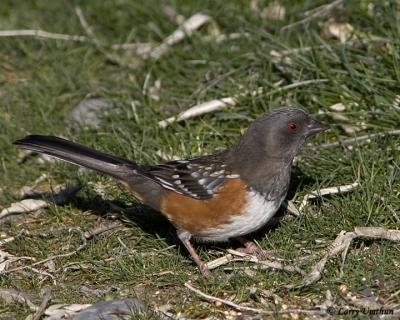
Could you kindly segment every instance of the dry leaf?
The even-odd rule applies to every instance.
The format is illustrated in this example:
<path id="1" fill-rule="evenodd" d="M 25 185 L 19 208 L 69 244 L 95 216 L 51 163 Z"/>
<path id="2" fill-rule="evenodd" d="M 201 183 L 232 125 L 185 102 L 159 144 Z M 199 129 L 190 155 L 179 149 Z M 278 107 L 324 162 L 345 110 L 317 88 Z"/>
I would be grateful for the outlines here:
<path id="1" fill-rule="evenodd" d="M 346 134 L 350 135 L 354 135 L 362 129 L 357 126 L 349 124 L 340 124 L 340 126 Z"/>
<path id="2" fill-rule="evenodd" d="M 277 21 L 281 21 L 285 19 L 286 11 L 285 7 L 278 1 L 272 1 L 274 2 L 269 3 L 269 5 L 261 11 L 260 15 L 263 19 L 264 18 Z"/>
<path id="3" fill-rule="evenodd" d="M 341 22 L 337 22 L 333 19 L 329 19 L 323 26 L 322 31 L 322 35 L 326 37 L 332 37 L 338 39 L 342 43 L 343 43 L 350 39 L 354 30 L 354 28 L 348 23 Z"/>
<path id="4" fill-rule="evenodd" d="M 15 258 L 15 256 L 5 251 L 0 250 L 0 273 L 5 270 L 7 270 L 9 265 L 12 261 L 13 259 L 11 258 Z"/>
<path id="5" fill-rule="evenodd" d="M 156 101 L 159 101 L 160 99 L 161 84 L 161 80 L 159 79 L 157 79 L 154 83 L 154 85 L 150 87 L 149 86 L 148 93 L 150 98 Z"/>
<path id="6" fill-rule="evenodd" d="M 70 305 L 64 304 L 56 304 L 48 307 L 44 313 L 44 314 L 49 317 L 44 318 L 47 320 L 52 320 L 71 319 L 79 312 L 91 306 L 91 304 L 74 304 Z"/>
<path id="7" fill-rule="evenodd" d="M 31 199 L 26 199 L 19 202 L 12 203 L 10 207 L 3 209 L 0 214 L 0 219 L 13 214 L 25 213 L 35 211 L 48 206 L 48 202 L 44 201 L 45 200 Z"/>

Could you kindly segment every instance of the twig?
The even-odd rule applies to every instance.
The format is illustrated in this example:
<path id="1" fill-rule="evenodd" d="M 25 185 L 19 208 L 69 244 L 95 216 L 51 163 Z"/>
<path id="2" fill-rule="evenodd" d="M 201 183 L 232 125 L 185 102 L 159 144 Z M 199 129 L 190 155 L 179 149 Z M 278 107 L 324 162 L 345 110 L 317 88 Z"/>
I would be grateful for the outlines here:
<path id="1" fill-rule="evenodd" d="M 150 53 L 149 57 L 153 59 L 158 59 L 169 50 L 169 47 L 183 40 L 187 36 L 192 34 L 192 32 L 211 20 L 210 16 L 200 13 L 196 13 L 188 19 L 174 32 L 169 36 L 158 46 L 153 49 Z"/>
<path id="2" fill-rule="evenodd" d="M 326 14 L 331 10 L 342 3 L 345 0 L 336 0 L 331 3 L 323 5 L 312 10 L 308 16 L 306 18 L 285 26 L 280 31 L 284 31 L 292 28 L 301 24 L 302 24 L 306 23 L 315 18 L 320 17 Z"/>
<path id="3" fill-rule="evenodd" d="M 55 277 L 51 274 L 45 271 L 39 270 L 33 267 L 29 267 L 31 268 L 26 268 L 28 269 L 34 273 L 36 273 L 44 277 L 48 277 L 52 279 L 54 283 L 54 279 Z"/>
<path id="4" fill-rule="evenodd" d="M 228 98 L 224 98 L 217 100 L 212 100 L 195 106 L 181 113 L 177 116 L 174 116 L 159 122 L 159 126 L 163 129 L 173 122 L 177 122 L 196 117 L 204 114 L 213 112 L 227 107 L 236 105 L 235 99 L 231 97 L 226 97 Z"/>
<path id="5" fill-rule="evenodd" d="M 230 301 L 216 297 L 204 293 L 198 289 L 195 288 L 188 283 L 184 283 L 185 287 L 199 295 L 208 301 L 212 302 L 216 302 L 216 301 L 229 306 L 237 310 L 244 311 L 248 311 L 260 314 L 274 314 L 274 312 L 272 311 L 268 311 L 260 309 L 253 308 L 251 307 L 241 306 Z"/>
<path id="6" fill-rule="evenodd" d="M 359 142 L 371 139 L 387 137 L 388 136 L 400 136 L 400 130 L 389 130 L 389 131 L 366 135 L 358 136 L 340 141 L 330 143 L 326 143 L 318 145 L 312 146 L 312 148 L 317 149 L 325 148 L 329 148 L 341 146 L 345 146 L 355 144 Z"/>
<path id="7" fill-rule="evenodd" d="M 312 199 L 323 196 L 328 195 L 340 193 L 344 193 L 349 192 L 358 187 L 359 187 L 359 183 L 357 181 L 353 183 L 348 185 L 346 185 L 338 186 L 320 189 L 320 190 L 313 191 L 305 195 L 299 207 L 299 211 L 302 212 L 302 211 L 305 207 L 310 199 Z"/>
<path id="8" fill-rule="evenodd" d="M 214 112 L 237 104 L 237 99 L 247 95 L 255 96 L 261 94 L 265 91 L 264 88 L 259 88 L 253 91 L 248 91 L 234 96 L 210 101 L 196 105 L 181 113 L 176 116 L 171 117 L 166 119 L 159 122 L 159 126 L 163 128 L 167 127 L 171 123 L 185 120 L 202 115 L 208 113 Z M 265 93 L 266 98 L 271 95 L 295 88 L 312 84 L 328 82 L 328 79 L 315 79 L 313 80 L 309 80 L 298 82 L 293 83 L 279 88 L 277 88 Z"/>
<path id="9" fill-rule="evenodd" d="M 84 237 L 88 240 L 96 236 L 114 229 L 121 227 L 121 225 L 119 222 L 115 222 L 108 225 L 102 226 L 95 229 L 84 232 Z"/>
<path id="10" fill-rule="evenodd" d="M 276 261 L 259 260 L 256 256 L 250 255 L 245 254 L 234 250 L 227 250 L 231 253 L 207 263 L 208 270 L 211 270 L 224 265 L 228 264 L 232 262 L 249 262 L 254 263 L 260 266 L 260 268 L 267 269 L 274 269 L 283 271 L 288 272 L 298 273 L 302 275 L 306 275 L 305 272 L 296 266 L 288 265 L 284 265 L 283 263 Z"/>
<path id="11" fill-rule="evenodd" d="M 203 25 L 211 21 L 210 16 L 200 13 L 196 13 L 181 24 L 178 29 L 166 38 L 164 40 L 161 44 L 147 43 L 130 43 L 114 44 L 112 47 L 113 50 L 118 50 L 123 49 L 134 50 L 141 58 L 146 59 L 152 59 L 157 60 L 168 51 L 171 46 L 180 42 L 186 37 L 191 35 L 192 33 Z"/>
<path id="12" fill-rule="evenodd" d="M 240 311 L 244 311 L 251 312 L 258 314 L 275 315 L 275 314 L 298 313 L 314 315 L 325 315 L 327 314 L 325 310 L 317 309 L 306 309 L 290 308 L 282 310 L 275 311 L 260 309 L 244 306 L 239 305 L 228 300 L 223 299 L 209 295 L 195 288 L 188 283 L 184 283 L 185 287 L 192 291 L 206 300 L 210 302 L 219 302 Z"/>
<path id="13" fill-rule="evenodd" d="M 49 32 L 42 30 L 38 30 L 27 29 L 23 30 L 8 30 L 0 31 L 0 37 L 35 37 L 51 39 L 58 40 L 72 41 L 81 42 L 89 42 L 91 41 L 88 37 L 80 35 L 70 35 L 57 33 Z"/>
<path id="14" fill-rule="evenodd" d="M 286 285 L 285 287 L 289 289 L 298 288 L 302 288 L 310 285 L 320 280 L 322 276 L 322 273 L 328 260 L 346 249 L 354 239 L 361 237 L 373 238 L 378 239 L 384 239 L 392 241 L 400 241 L 400 230 L 389 230 L 384 228 L 376 227 L 356 227 L 353 232 L 349 232 L 341 231 L 336 238 L 330 247 L 329 251 L 325 254 L 321 260 L 317 262 L 309 273 L 305 276 L 300 284 L 296 285 Z"/>
<path id="15" fill-rule="evenodd" d="M 40 319 L 44 313 L 51 298 L 51 288 L 47 287 L 43 289 L 43 298 L 42 302 L 39 307 L 37 311 L 31 316 L 26 319 L 29 320 L 40 320 Z"/>
<path id="16" fill-rule="evenodd" d="M 0 288 L 0 298 L 11 304 L 16 302 L 14 301 L 16 301 L 22 304 L 26 304 L 32 311 L 36 311 L 39 307 L 31 301 L 31 300 L 26 293 L 12 289 L 4 288 Z"/>

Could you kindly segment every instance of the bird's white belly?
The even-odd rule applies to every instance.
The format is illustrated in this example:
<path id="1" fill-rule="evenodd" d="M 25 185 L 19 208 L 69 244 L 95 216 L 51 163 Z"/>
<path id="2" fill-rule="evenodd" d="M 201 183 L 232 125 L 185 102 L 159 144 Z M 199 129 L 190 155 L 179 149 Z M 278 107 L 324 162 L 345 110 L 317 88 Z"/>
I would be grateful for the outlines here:
<path id="1" fill-rule="evenodd" d="M 216 228 L 206 230 L 195 237 L 205 241 L 224 241 L 232 238 L 251 233 L 262 227 L 264 225 L 272 218 L 279 208 L 283 199 L 268 200 L 265 196 L 252 190 L 248 195 L 248 199 L 247 204 L 243 211 L 243 214 L 239 215 L 233 215 L 229 222 Z"/>

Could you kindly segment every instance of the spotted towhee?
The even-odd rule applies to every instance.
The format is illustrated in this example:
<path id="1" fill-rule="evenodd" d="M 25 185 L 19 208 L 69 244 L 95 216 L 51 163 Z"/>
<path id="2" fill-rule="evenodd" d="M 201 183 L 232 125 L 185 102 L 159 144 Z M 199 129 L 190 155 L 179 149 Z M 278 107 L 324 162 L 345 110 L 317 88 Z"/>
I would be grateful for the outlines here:
<path id="1" fill-rule="evenodd" d="M 183 160 L 173 161 L 158 165 L 140 165 L 133 161 L 94 150 L 67 140 L 51 136 L 30 135 L 14 143 L 20 147 L 53 156 L 66 161 L 108 174 L 123 183 L 140 201 L 164 214 L 177 229 L 177 235 L 190 253 L 203 275 L 208 275 L 209 271 L 199 257 L 190 242 L 191 238 L 207 241 L 225 241 L 232 238 L 239 239 L 248 250 L 253 250 L 255 244 L 240 237 L 254 231 L 265 225 L 278 210 L 288 192 L 292 161 L 295 155 L 308 137 L 329 128 L 313 119 L 305 111 L 295 108 L 284 108 L 265 113 L 251 124 L 246 133 L 239 139 L 238 143 L 219 153 Z"/>

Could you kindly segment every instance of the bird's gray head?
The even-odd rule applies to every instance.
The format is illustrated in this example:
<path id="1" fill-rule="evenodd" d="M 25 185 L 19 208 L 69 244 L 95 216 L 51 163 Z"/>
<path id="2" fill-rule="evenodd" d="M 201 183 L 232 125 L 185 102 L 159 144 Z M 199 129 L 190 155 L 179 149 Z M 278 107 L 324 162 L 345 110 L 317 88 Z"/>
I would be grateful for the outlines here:
<path id="1" fill-rule="evenodd" d="M 328 126 L 321 123 L 312 118 L 309 114 L 302 110 L 297 108 L 283 108 L 270 111 L 265 113 L 252 123 L 239 142 L 237 152 L 245 152 L 249 147 L 257 149 L 252 151 L 248 150 L 253 156 L 257 155 L 263 158 L 276 159 L 291 161 L 300 148 L 304 143 L 307 138 L 317 133 L 327 130 Z"/>

